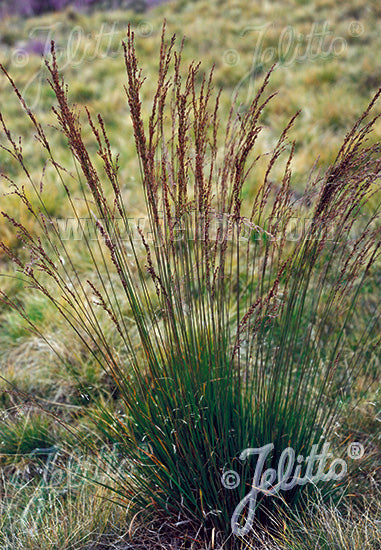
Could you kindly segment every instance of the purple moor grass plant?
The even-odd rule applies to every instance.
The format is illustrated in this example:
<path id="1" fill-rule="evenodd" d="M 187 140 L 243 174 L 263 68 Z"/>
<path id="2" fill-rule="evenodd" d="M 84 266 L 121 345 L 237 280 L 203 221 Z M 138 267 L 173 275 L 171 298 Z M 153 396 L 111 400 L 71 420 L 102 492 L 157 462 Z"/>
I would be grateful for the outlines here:
<path id="1" fill-rule="evenodd" d="M 377 268 L 380 248 L 379 208 L 371 212 L 369 200 L 374 201 L 381 170 L 380 144 L 367 145 L 367 138 L 377 117 L 370 116 L 381 90 L 347 135 L 332 167 L 322 176 L 311 176 L 302 197 L 295 199 L 291 186 L 291 164 L 295 144 L 287 139 L 295 115 L 267 155 L 267 169 L 249 204 L 243 197 L 261 157 L 256 151 L 262 113 L 273 96 L 265 96 L 270 72 L 246 112 L 239 114 L 233 104 L 228 121 L 219 119 L 220 94 L 213 91 L 212 74 L 206 76 L 195 63 L 184 74 L 174 37 L 167 43 L 163 32 L 159 60 L 158 82 L 148 121 L 142 114 L 141 89 L 145 82 L 136 57 L 133 34 L 129 28 L 124 50 L 127 75 L 126 92 L 139 164 L 148 225 L 134 232 L 118 174 L 118 156 L 114 155 L 101 114 L 95 120 L 87 110 L 87 122 L 95 139 L 102 170 L 84 140 L 77 110 L 70 104 L 68 91 L 60 75 L 53 44 L 51 62 L 46 62 L 57 103 L 53 110 L 73 156 L 77 177 L 58 163 L 42 126 L 31 112 L 10 76 L 3 70 L 31 122 L 65 192 L 71 212 L 81 226 L 79 200 L 96 227 L 98 239 L 84 238 L 81 242 L 93 269 L 86 274 L 44 204 L 42 188 L 31 176 L 19 144 L 0 114 L 0 122 L 9 144 L 8 151 L 22 168 L 26 185 L 10 180 L 10 187 L 41 228 L 36 235 L 5 211 L 1 213 L 18 234 L 24 247 L 17 252 L 0 244 L 30 289 L 47 297 L 74 335 L 113 380 L 124 409 L 121 416 L 99 403 L 94 420 L 132 465 L 114 491 L 127 506 L 189 529 L 202 525 L 226 535 L 244 533 L 250 512 L 245 506 L 235 524 L 231 524 L 234 510 L 250 491 L 255 464 L 237 459 L 243 450 L 274 443 L 274 449 L 265 466 L 276 468 L 283 450 L 288 447 L 305 457 L 315 443 L 319 451 L 330 438 L 350 381 L 373 368 L 380 334 L 380 311 L 370 311 L 364 332 L 357 335 L 353 325 L 362 289 Z M 257 524 L 265 526 L 278 508 L 298 506 L 309 487 L 297 486 L 275 498 L 260 494 L 255 511 Z M 320 482 L 316 484 L 327 499 L 344 490 L 344 481 Z M 21 302 L 2 293 L 2 301 L 19 312 L 37 333 L 39 328 L 27 317 Z M 229 490 L 221 482 L 222 473 L 232 469 L 240 474 L 240 484 Z M 296 217 L 310 220 L 300 237 L 290 239 L 290 225 Z M 103 330 L 105 315 L 115 329 L 112 340 Z M 273 175 L 277 165 L 284 168 L 281 179 Z M 65 366 L 65 357 L 55 351 Z M 38 205 L 29 198 L 32 192 Z"/>

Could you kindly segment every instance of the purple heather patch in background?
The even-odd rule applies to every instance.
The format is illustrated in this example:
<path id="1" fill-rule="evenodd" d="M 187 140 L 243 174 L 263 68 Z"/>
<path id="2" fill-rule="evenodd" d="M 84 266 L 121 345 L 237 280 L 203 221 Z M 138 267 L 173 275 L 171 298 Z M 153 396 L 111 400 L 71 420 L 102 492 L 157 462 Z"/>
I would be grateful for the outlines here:
<path id="1" fill-rule="evenodd" d="M 131 9 L 142 12 L 150 8 L 165 2 L 165 0 L 2 0 L 0 10 L 0 16 L 2 17 L 8 14 L 17 14 L 23 16 L 33 16 L 40 15 L 47 12 L 59 11 L 71 5 L 77 9 L 86 11 L 91 8 L 110 9 L 119 9 L 117 8 Z"/>
<path id="2" fill-rule="evenodd" d="M 28 54 L 32 54 L 40 56 L 45 55 L 49 53 L 49 50 L 46 48 L 46 44 L 40 40 L 30 39 L 26 44 L 22 45 L 19 46 L 18 50 Z"/>

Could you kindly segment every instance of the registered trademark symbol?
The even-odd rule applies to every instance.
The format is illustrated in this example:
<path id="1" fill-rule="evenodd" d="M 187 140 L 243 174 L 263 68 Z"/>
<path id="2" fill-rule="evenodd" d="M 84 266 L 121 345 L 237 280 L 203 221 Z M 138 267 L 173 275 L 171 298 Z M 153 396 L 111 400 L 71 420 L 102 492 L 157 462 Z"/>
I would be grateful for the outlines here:
<path id="1" fill-rule="evenodd" d="M 348 456 L 352 459 L 356 460 L 361 458 L 364 456 L 365 452 L 364 446 L 361 443 L 357 442 L 352 442 L 348 447 Z"/>
<path id="2" fill-rule="evenodd" d="M 355 21 L 354 21 L 350 24 L 349 31 L 350 29 L 350 33 L 353 37 L 357 37 L 363 34 L 364 30 L 364 28 L 361 22 Z"/>

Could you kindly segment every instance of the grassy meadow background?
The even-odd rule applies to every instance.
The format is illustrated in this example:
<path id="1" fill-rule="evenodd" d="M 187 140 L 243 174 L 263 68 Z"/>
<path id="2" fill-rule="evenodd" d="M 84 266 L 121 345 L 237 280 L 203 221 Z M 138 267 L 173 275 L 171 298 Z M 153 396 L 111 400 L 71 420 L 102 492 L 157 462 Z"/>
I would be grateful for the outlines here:
<path id="1" fill-rule="evenodd" d="M 148 115 L 157 74 L 161 31 L 165 17 L 168 36 L 176 33 L 179 40 L 185 35 L 183 54 L 184 65 L 200 60 L 206 72 L 214 65 L 214 85 L 222 88 L 220 117 L 227 119 L 235 95 L 244 114 L 270 67 L 275 63 L 268 90 L 278 94 L 266 107 L 260 122 L 264 127 L 257 144 L 258 155 L 272 149 L 292 116 L 301 110 L 289 135 L 296 142 L 291 183 L 296 198 L 302 193 L 313 165 L 322 173 L 333 162 L 345 136 L 381 85 L 381 6 L 378 1 L 350 0 L 346 2 L 294 0 L 273 1 L 173 0 L 140 13 L 130 10 L 95 10 L 85 12 L 69 6 L 65 11 L 33 17 L 4 17 L 0 22 L 0 60 L 45 128 L 58 163 L 75 172 L 75 166 L 50 108 L 57 102 L 47 82 L 48 73 L 41 55 L 49 57 L 50 41 L 55 41 L 59 67 L 69 87 L 69 100 L 79 106 L 81 120 L 86 120 L 85 105 L 94 116 L 100 111 L 104 119 L 113 152 L 119 152 L 121 190 L 131 218 L 137 221 L 144 210 L 139 168 L 125 93 L 126 77 L 121 44 L 129 22 L 135 34 L 137 53 L 146 81 L 142 91 L 144 116 Z M 33 405 L 33 399 L 58 418 L 78 429 L 84 438 L 91 438 L 99 449 L 112 443 L 89 417 L 95 399 L 117 413 L 121 405 L 111 379 L 76 341 L 46 297 L 31 293 L 16 276 L 14 267 L 0 251 L 0 289 L 19 300 L 27 314 L 67 360 L 65 370 L 45 341 L 30 332 L 27 322 L 10 308 L 0 302 L 0 384 L 1 392 L 0 457 L 0 548 L 30 550 L 128 548 L 217 548 L 213 541 L 205 541 L 195 533 L 185 538 L 180 526 L 175 533 L 152 521 L 148 526 L 135 517 L 105 498 L 107 490 L 84 480 L 87 473 L 101 481 L 108 476 L 79 452 L 68 464 L 55 450 L 75 447 L 75 439 L 65 427 Z M 252 547 L 304 550 L 320 549 L 363 550 L 381 548 L 380 497 L 381 405 L 379 385 L 364 374 L 348 391 L 350 396 L 335 431 L 346 442 L 360 441 L 366 449 L 364 459 L 354 462 L 349 499 L 340 510 L 322 504 L 307 508 L 298 521 L 290 520 L 277 542 Z M 46 162 L 46 154 L 33 137 L 35 132 L 4 75 L 0 76 L 0 109 L 14 136 L 22 135 L 23 154 L 33 179 L 44 182 L 42 195 L 52 217 L 57 218 L 66 236 L 68 248 L 86 275 L 92 267 L 74 222 L 67 222 L 68 202 L 52 168 Z M 8 179 L 0 179 L 1 207 L 33 231 L 35 222 L 10 192 Z M 364 329 L 363 317 L 380 301 L 381 271 L 363 290 L 356 321 L 358 333 Z M 0 149 L 0 172 L 20 183 L 25 177 L 16 161 Z M 242 193 L 249 202 L 266 172 L 266 159 L 258 163 Z M 0 218 L 0 239 L 17 252 L 22 246 L 12 227 Z M 381 122 L 379 118 L 369 139 L 369 144 L 381 141 Z M 54 482 L 45 478 L 41 464 L 57 468 Z M 90 152 L 96 152 L 94 140 L 84 125 L 84 138 Z M 105 317 L 104 330 L 111 342 L 115 337 L 113 325 Z M 79 203 L 78 209 L 86 218 L 86 208 Z M 7 146 L 4 134 L 0 134 L 0 145 Z"/>

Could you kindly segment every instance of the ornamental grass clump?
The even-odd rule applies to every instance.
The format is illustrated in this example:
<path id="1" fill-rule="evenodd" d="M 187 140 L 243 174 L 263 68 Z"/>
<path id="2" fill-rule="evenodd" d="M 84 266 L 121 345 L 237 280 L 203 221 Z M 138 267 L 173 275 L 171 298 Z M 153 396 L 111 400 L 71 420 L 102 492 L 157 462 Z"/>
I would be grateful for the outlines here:
<path id="1" fill-rule="evenodd" d="M 167 42 L 163 31 L 159 60 L 158 82 L 148 119 L 143 115 L 141 90 L 145 82 L 136 55 L 133 34 L 129 28 L 124 48 L 127 82 L 125 87 L 140 170 L 145 212 L 138 216 L 146 224 L 134 223 L 118 174 L 119 156 L 114 154 L 102 116 L 95 117 L 86 109 L 87 122 L 97 147 L 97 159 L 85 142 L 79 116 L 59 72 L 53 43 L 51 62 L 46 62 L 57 103 L 53 110 L 74 160 L 75 172 L 56 161 L 44 129 L 31 112 L 10 76 L 3 70 L 30 119 L 68 200 L 68 217 L 74 217 L 83 236 L 80 242 L 89 269 L 85 269 L 45 206 L 43 183 L 32 180 L 21 147 L 0 115 L 10 154 L 22 166 L 24 183 L 10 180 L 10 186 L 36 223 L 33 232 L 5 212 L 1 213 L 18 234 L 23 247 L 16 252 L 4 243 L 0 244 L 30 289 L 47 297 L 73 334 L 113 381 L 123 411 L 119 414 L 100 403 L 93 419 L 130 465 L 116 491 L 122 502 L 137 511 L 143 510 L 187 529 L 211 528 L 223 534 L 249 535 L 256 522 L 265 525 L 278 508 L 297 506 L 308 491 L 308 483 L 270 494 L 281 479 L 267 478 L 267 489 L 256 494 L 255 511 L 249 497 L 256 463 L 249 451 L 246 460 L 239 456 L 246 450 L 273 444 L 262 468 L 276 469 L 283 451 L 291 447 L 296 457 L 308 457 L 314 446 L 317 455 L 330 440 L 341 406 L 345 402 L 349 383 L 375 365 L 380 331 L 379 311 L 370 311 L 365 330 L 357 335 L 353 326 L 362 289 L 377 267 L 380 244 L 379 209 L 372 211 L 380 172 L 380 144 L 367 145 L 367 138 L 377 117 L 371 115 L 381 90 L 347 135 L 332 167 L 323 175 L 310 174 L 304 193 L 297 198 L 291 186 L 291 166 L 295 144 L 288 139 L 296 114 L 266 156 L 258 153 L 262 114 L 273 95 L 266 95 L 271 70 L 248 109 L 241 113 L 233 103 L 228 120 L 219 120 L 220 93 L 213 91 L 212 74 L 206 76 L 195 63 L 184 72 L 181 63 L 181 47 L 175 51 L 175 37 Z M 333 497 L 345 484 L 345 478 L 314 482 L 324 497 Z M 26 316 L 22 303 L 2 292 L 2 300 L 29 320 L 32 328 L 51 343 Z M 83 226 L 84 215 L 92 221 L 98 238 L 91 238 Z M 265 160 L 267 168 L 260 183 L 255 178 L 257 165 Z M 226 473 L 232 471 L 239 475 L 231 484 Z M 59 358 L 67 365 L 63 350 L 55 349 Z"/>

